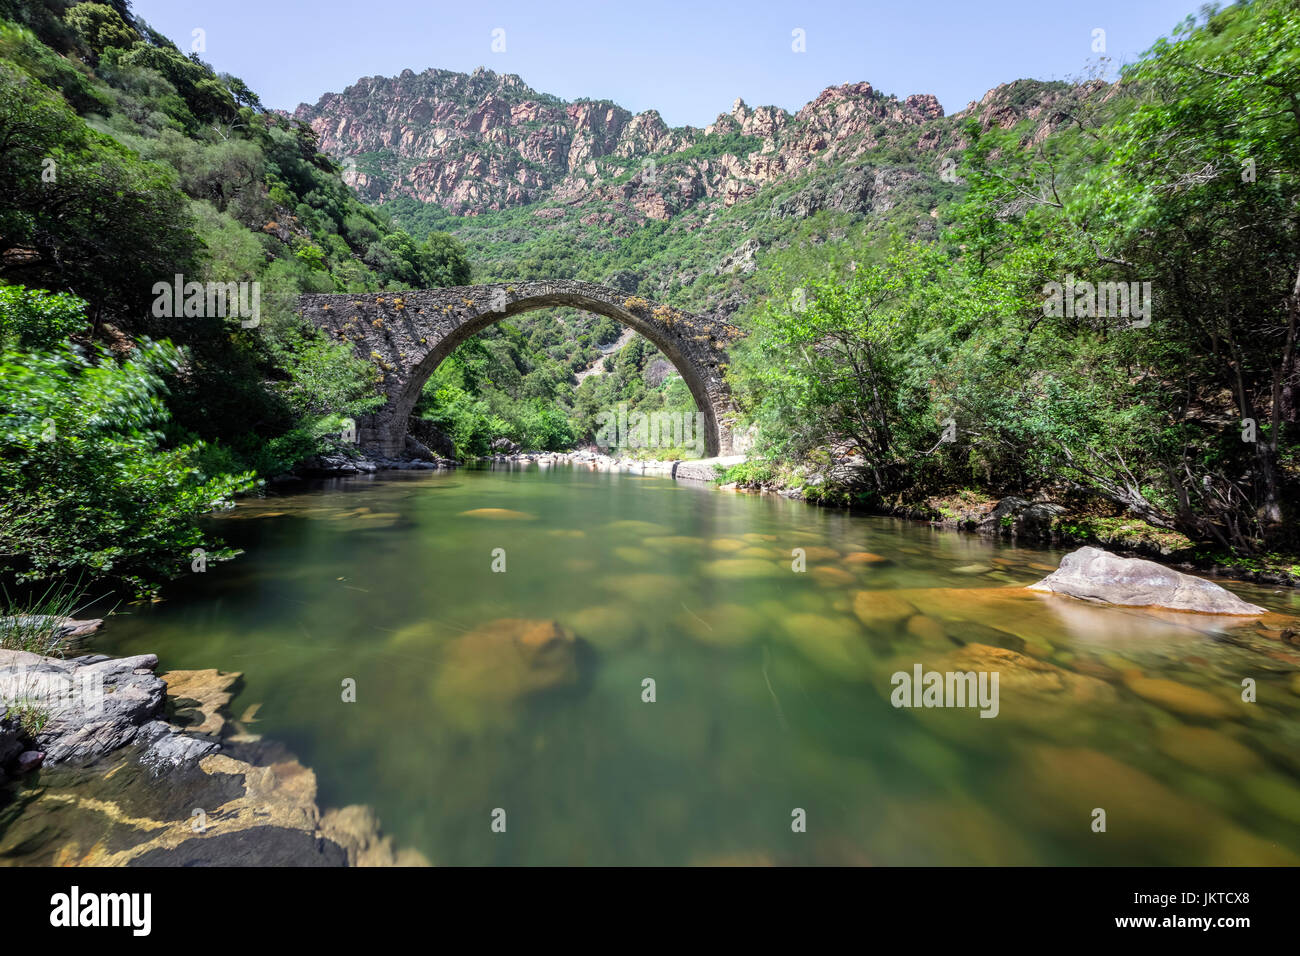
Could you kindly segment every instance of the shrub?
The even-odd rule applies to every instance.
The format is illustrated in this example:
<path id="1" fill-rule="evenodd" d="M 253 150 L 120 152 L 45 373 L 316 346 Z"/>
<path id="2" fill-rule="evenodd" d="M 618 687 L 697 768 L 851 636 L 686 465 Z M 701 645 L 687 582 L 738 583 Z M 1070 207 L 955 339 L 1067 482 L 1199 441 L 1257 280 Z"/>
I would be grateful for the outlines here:
<path id="1" fill-rule="evenodd" d="M 116 578 L 143 594 L 189 565 L 191 550 L 204 547 L 213 561 L 232 554 L 207 540 L 197 521 L 252 484 L 251 474 L 208 478 L 194 466 L 201 444 L 166 447 L 160 430 L 168 417 L 161 400 L 164 373 L 182 369 L 184 354 L 168 343 L 145 343 L 121 364 L 102 350 L 88 351 L 65 346 L 49 352 L 0 351 L 0 488 L 0 570 L 24 580 L 48 579 L 71 573 Z"/>

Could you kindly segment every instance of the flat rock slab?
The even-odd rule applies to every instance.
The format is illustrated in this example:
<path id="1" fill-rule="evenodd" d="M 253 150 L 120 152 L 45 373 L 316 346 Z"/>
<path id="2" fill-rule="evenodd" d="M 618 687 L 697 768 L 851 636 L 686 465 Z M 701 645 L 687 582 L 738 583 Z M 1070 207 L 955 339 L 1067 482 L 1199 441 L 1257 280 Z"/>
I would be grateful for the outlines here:
<path id="1" fill-rule="evenodd" d="M 1027 588 L 1031 590 L 1058 593 L 1081 599 L 1124 606 L 1153 606 L 1175 610 L 1228 615 L 1263 615 L 1267 609 L 1246 602 L 1213 582 L 1177 571 L 1151 561 L 1121 557 L 1096 547 L 1083 547 L 1065 556 L 1057 570 Z"/>
<path id="2" fill-rule="evenodd" d="M 132 742 L 143 746 L 142 762 L 158 771 L 196 760 L 217 749 L 217 743 L 178 733 L 161 719 L 166 686 L 154 673 L 158 659 L 151 654 L 120 658 L 91 655 L 69 660 L 14 650 L 0 650 L 0 706 L 29 706 L 46 717 L 33 739 L 48 764 L 67 762 L 88 763 Z M 7 749 L 0 740 L 0 751 Z"/>

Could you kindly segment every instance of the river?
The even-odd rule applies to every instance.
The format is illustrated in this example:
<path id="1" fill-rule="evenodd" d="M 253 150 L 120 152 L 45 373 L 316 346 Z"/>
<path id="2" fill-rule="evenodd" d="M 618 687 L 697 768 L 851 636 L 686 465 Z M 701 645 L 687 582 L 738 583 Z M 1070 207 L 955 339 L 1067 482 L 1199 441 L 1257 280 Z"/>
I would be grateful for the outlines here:
<path id="1" fill-rule="evenodd" d="M 393 838 L 439 864 L 1121 864 L 1296 863 L 1300 858 L 1300 653 L 1247 621 L 1100 607 L 1020 590 L 1055 567 L 1062 552 L 1016 546 L 894 519 L 860 517 L 787 500 L 628 474 L 539 466 L 391 474 L 332 482 L 298 495 L 248 500 L 214 524 L 244 555 L 178 582 L 158 605 L 121 608 L 95 640 L 96 653 L 157 653 L 160 669 L 216 667 L 245 675 L 231 710 L 246 731 L 281 740 L 317 773 L 321 806 L 372 805 Z M 923 671 L 999 673 L 996 717 L 976 707 L 895 707 L 893 674 Z M 1231 584 L 1246 599 L 1291 615 L 1300 611 L 1292 592 Z M 1243 678 L 1256 680 L 1257 700 L 1241 701 Z"/>

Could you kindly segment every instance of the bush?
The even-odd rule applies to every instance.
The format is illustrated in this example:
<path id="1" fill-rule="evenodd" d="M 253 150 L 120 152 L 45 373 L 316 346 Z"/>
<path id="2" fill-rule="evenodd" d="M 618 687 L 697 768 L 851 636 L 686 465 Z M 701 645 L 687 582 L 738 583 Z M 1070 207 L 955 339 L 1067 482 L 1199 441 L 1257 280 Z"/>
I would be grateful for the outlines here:
<path id="1" fill-rule="evenodd" d="M 251 474 L 210 478 L 195 467 L 201 444 L 166 447 L 160 429 L 168 419 L 162 400 L 164 373 L 177 373 L 184 365 L 184 354 L 168 343 L 145 343 L 121 364 L 105 352 L 62 346 L 47 352 L 0 351 L 0 488 L 0 570 L 21 580 L 51 579 L 66 574 L 116 578 L 142 593 L 189 567 L 191 550 L 204 547 L 213 561 L 231 553 L 207 540 L 198 523 L 200 518 L 252 485 Z"/>
<path id="2" fill-rule="evenodd" d="M 47 350 L 56 346 L 75 333 L 86 329 L 88 325 L 84 312 L 85 302 L 70 294 L 53 294 L 41 291 L 30 291 L 24 287 L 0 284 L 0 347 L 28 350 Z"/>

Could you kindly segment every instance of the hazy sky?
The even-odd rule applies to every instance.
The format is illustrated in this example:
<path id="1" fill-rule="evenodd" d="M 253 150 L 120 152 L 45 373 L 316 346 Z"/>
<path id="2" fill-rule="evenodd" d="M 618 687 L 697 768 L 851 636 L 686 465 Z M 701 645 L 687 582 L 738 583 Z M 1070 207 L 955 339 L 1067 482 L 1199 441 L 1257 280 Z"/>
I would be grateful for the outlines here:
<path id="1" fill-rule="evenodd" d="M 1128 62 L 1200 6 L 1200 0 L 907 0 L 852 2 L 750 0 L 736 3 L 680 0 L 593 2 L 446 0 L 133 0 L 136 13 L 189 52 L 196 27 L 205 31 L 205 61 L 248 82 L 268 106 L 288 109 L 342 89 L 360 77 L 435 67 L 467 72 L 478 66 L 520 75 L 532 88 L 565 98 L 608 98 L 635 112 L 656 107 L 670 125 L 707 125 L 740 95 L 750 106 L 772 104 L 794 111 L 829 86 L 865 80 L 886 94 L 934 93 L 951 113 L 1000 83 L 1023 77 L 1069 79 L 1080 76 L 1101 55 L 1093 51 L 1095 28 L 1105 30 L 1106 54 L 1117 62 Z M 793 52 L 794 30 L 803 30 L 806 52 Z M 493 52 L 493 31 L 504 30 L 504 52 Z"/>

